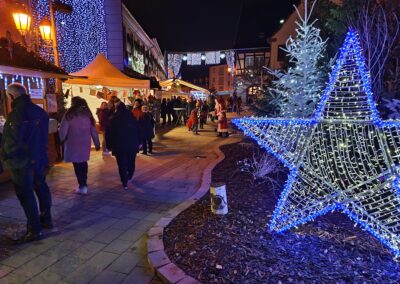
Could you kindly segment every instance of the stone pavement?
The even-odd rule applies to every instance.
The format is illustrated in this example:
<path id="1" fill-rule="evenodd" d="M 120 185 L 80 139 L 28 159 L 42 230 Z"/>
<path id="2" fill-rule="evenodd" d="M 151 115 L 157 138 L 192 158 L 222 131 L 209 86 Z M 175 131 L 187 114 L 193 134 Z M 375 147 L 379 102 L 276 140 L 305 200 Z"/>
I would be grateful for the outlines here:
<path id="1" fill-rule="evenodd" d="M 167 211 L 191 196 L 200 187 L 202 172 L 210 162 L 218 157 L 212 150 L 216 144 L 237 142 L 237 138 L 217 138 L 210 122 L 198 137 L 190 133 L 183 127 L 173 129 L 158 136 L 154 149 L 155 154 L 151 156 L 138 155 L 134 182 L 130 184 L 128 192 L 123 190 L 119 180 L 115 159 L 109 156 L 103 158 L 100 152 L 93 152 L 89 164 L 89 193 L 86 197 L 77 195 L 73 192 L 77 185 L 71 164 L 58 164 L 51 169 L 48 180 L 53 196 L 53 213 L 56 230 L 47 233 L 46 239 L 19 247 L 11 257 L 0 260 L 0 283 L 147 283 L 151 282 L 158 283 L 147 262 L 146 255 L 146 245 L 147 231 Z M 13 192 L 11 184 L 0 184 L 0 228 L 14 224 L 20 224 L 25 222 L 24 214 Z M 2 230 L 0 234 L 8 234 Z"/>

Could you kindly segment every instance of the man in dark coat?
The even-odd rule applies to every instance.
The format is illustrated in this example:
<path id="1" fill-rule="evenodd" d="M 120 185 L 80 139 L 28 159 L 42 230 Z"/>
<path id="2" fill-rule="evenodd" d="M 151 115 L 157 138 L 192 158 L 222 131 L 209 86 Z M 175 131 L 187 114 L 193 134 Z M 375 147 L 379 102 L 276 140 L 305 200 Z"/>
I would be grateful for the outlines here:
<path id="1" fill-rule="evenodd" d="M 155 123 L 154 119 L 152 115 L 148 110 L 147 106 L 142 106 L 143 116 L 142 120 L 138 122 L 142 125 L 139 128 L 143 131 L 141 134 L 142 143 L 143 152 L 141 153 L 147 155 L 147 150 L 148 148 L 150 154 L 152 154 L 153 144 L 152 145 L 152 140 L 154 137 L 154 129 Z"/>
<path id="2" fill-rule="evenodd" d="M 17 243 L 23 243 L 37 240 L 42 237 L 42 228 L 52 228 L 51 209 L 51 195 L 45 179 L 45 170 L 48 165 L 48 137 L 49 119 L 47 113 L 37 105 L 33 104 L 23 85 L 16 83 L 8 86 L 7 93 L 8 97 L 12 100 L 12 110 L 7 119 L 4 129 L 0 151 L 0 156 L 5 166 L 9 171 L 14 185 L 15 191 L 27 218 L 27 231 L 25 235 L 14 241 Z M 34 190 L 39 201 L 40 215 L 34 192 Z"/>
<path id="3" fill-rule="evenodd" d="M 121 101 L 117 105 L 117 111 L 111 116 L 109 124 L 106 130 L 106 137 L 107 149 L 111 150 L 117 161 L 118 165 L 121 182 L 125 190 L 128 190 L 127 184 L 133 177 L 135 169 L 135 161 L 140 140 L 139 134 L 138 123 L 131 113 Z"/>

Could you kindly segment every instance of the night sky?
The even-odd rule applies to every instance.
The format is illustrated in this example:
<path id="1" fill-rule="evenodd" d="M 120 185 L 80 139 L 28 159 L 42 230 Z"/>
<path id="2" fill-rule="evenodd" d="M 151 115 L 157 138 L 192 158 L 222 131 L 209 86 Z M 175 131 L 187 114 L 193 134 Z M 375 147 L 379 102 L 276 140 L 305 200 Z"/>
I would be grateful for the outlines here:
<path id="1" fill-rule="evenodd" d="M 293 4 L 300 2 L 296 0 L 171 0 L 124 0 L 125 4 L 149 36 L 157 38 L 159 45 L 163 51 L 208 51 L 224 49 L 267 46 L 267 39 L 280 27 L 279 20 L 286 19 L 293 10 Z M 206 68 L 196 67 L 200 70 Z"/>

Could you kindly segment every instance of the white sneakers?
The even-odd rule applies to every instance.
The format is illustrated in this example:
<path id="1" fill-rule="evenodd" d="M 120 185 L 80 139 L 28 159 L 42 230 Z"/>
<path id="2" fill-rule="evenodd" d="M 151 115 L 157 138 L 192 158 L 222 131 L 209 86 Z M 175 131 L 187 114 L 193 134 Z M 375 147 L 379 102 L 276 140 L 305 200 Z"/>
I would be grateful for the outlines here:
<path id="1" fill-rule="evenodd" d="M 79 186 L 75 191 L 75 193 L 85 195 L 88 193 L 88 187 L 87 186 L 80 188 Z"/>

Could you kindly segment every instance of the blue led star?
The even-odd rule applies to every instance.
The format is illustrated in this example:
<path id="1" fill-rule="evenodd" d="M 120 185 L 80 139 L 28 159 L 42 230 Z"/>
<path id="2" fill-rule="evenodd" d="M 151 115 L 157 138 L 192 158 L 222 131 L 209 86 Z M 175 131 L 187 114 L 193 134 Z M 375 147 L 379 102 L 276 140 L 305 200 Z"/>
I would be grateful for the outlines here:
<path id="1" fill-rule="evenodd" d="M 291 170 L 289 176 L 270 223 L 270 229 L 280 232 L 309 221 L 325 213 L 336 210 L 342 211 L 385 244 L 398 256 L 400 256 L 400 183 L 399 173 L 400 157 L 400 121 L 381 121 L 373 99 L 370 82 L 357 32 L 349 31 L 332 74 L 313 118 L 293 120 L 283 119 L 250 118 L 236 119 L 234 123 L 263 147 L 273 154 Z"/>

